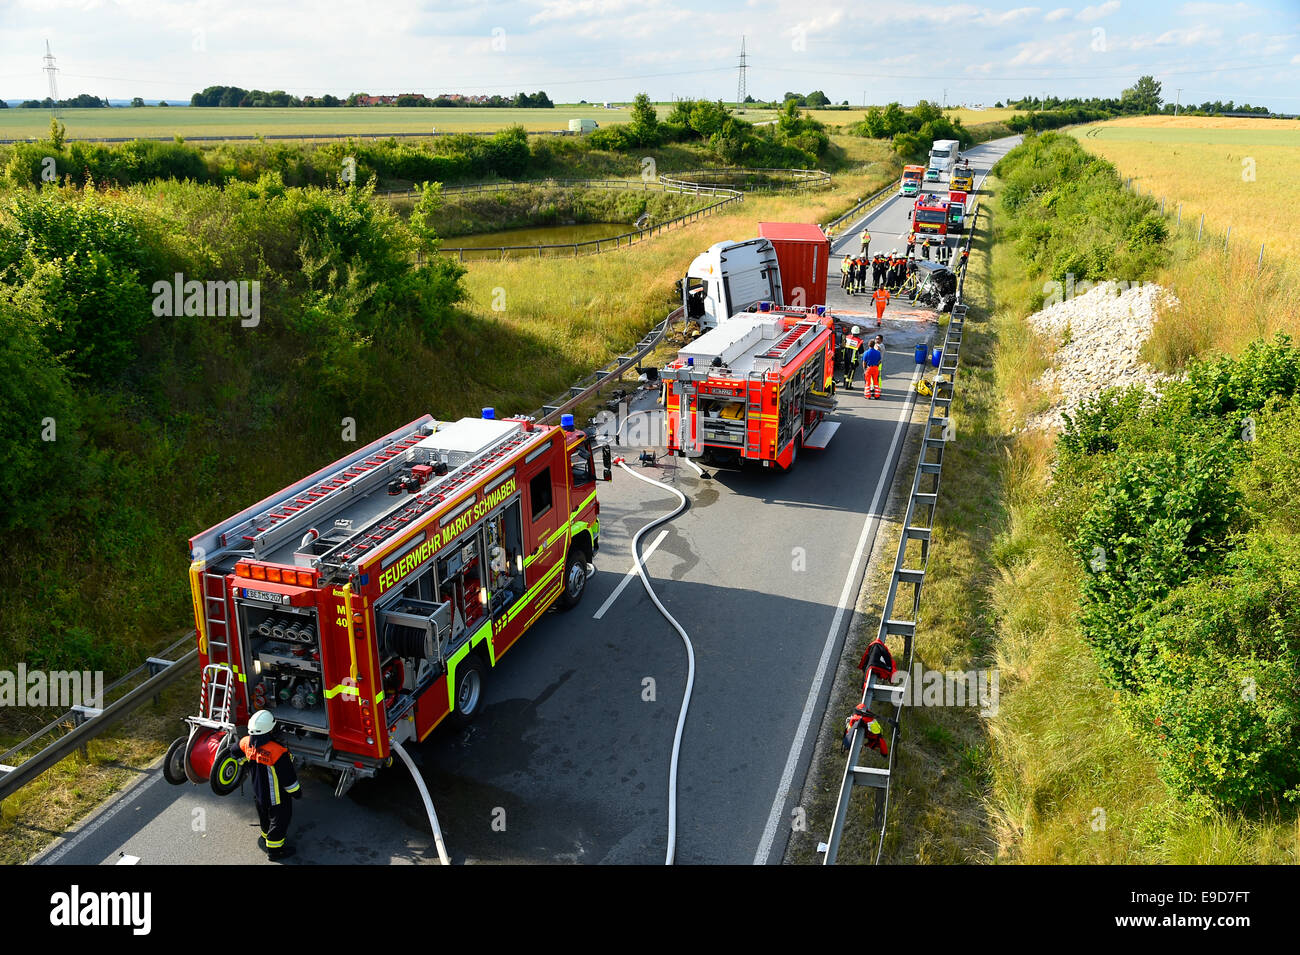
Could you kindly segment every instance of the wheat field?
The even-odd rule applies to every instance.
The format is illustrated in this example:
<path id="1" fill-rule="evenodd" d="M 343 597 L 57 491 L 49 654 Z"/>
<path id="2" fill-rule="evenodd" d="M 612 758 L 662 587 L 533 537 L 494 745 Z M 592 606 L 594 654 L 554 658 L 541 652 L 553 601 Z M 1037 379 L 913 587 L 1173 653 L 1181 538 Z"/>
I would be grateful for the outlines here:
<path id="1" fill-rule="evenodd" d="M 1176 217 L 1179 204 L 1184 227 L 1196 227 L 1204 213 L 1207 234 L 1220 243 L 1230 227 L 1229 245 L 1237 251 L 1257 253 L 1263 243 L 1266 256 L 1290 259 L 1300 253 L 1300 242 L 1292 214 L 1300 199 L 1300 164 L 1295 160 L 1300 143 L 1300 121 L 1237 118 L 1233 117 L 1130 117 L 1079 127 L 1071 131 L 1087 149 L 1111 162 L 1142 192 L 1166 200 L 1166 208 Z"/>

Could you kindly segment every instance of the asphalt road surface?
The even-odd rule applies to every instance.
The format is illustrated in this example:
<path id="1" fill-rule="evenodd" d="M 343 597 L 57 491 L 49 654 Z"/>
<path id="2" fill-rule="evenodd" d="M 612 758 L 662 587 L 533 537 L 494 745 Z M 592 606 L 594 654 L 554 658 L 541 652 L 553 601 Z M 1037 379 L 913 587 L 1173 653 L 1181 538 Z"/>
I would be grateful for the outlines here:
<path id="1" fill-rule="evenodd" d="M 803 451 L 791 472 L 710 470 L 707 480 L 672 458 L 642 469 L 629 448 L 628 465 L 684 491 L 690 510 L 643 540 L 647 570 L 663 603 L 691 634 L 698 668 L 679 764 L 677 863 L 776 863 L 785 850 L 794 795 L 800 789 L 871 545 L 914 406 L 914 344 L 934 338 L 933 317 L 891 304 L 885 323 L 884 398 L 868 402 L 857 388 L 839 393 L 839 431 L 826 451 Z M 681 640 L 654 607 L 633 570 L 631 543 L 637 529 L 676 506 L 675 497 L 615 469 L 613 482 L 601 486 L 602 545 L 582 603 L 573 612 L 549 614 L 507 654 L 487 678 L 483 712 L 469 729 L 441 728 L 411 752 L 430 788 L 453 863 L 661 863 L 666 855 L 668 764 L 688 666 Z M 219 799 L 205 786 L 171 787 L 156 769 L 53 846 L 40 861 L 71 864 L 264 863 L 250 792 Z M 397 763 L 374 779 L 359 781 L 344 798 L 334 798 L 332 777 L 309 771 L 290 833 L 298 853 L 285 863 L 438 863 L 418 791 L 404 767 Z M 910 201 L 893 199 L 867 217 L 873 251 L 904 247 Z M 1000 141 L 969 151 L 978 178 L 1011 145 Z M 858 245 L 856 230 L 837 237 L 835 250 Z M 843 300 L 835 257 L 831 306 Z"/>

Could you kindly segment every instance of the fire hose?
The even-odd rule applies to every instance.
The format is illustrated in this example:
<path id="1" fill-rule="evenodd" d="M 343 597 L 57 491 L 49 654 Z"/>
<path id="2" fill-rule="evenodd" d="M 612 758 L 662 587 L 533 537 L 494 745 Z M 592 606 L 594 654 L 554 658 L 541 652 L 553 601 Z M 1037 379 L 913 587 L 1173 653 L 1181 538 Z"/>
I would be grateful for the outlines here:
<path id="1" fill-rule="evenodd" d="M 635 565 L 645 590 L 660 613 L 673 627 L 682 639 L 687 651 L 688 669 L 685 691 L 678 718 L 671 757 L 669 782 L 668 837 L 665 865 L 674 864 L 677 826 L 677 780 L 680 749 L 695 676 L 695 657 L 692 643 L 686 631 L 664 606 L 651 585 L 640 555 L 640 539 L 650 530 L 679 516 L 687 507 L 687 500 L 684 494 L 671 486 L 638 473 L 629 468 L 624 461 L 619 460 L 618 465 L 628 473 L 640 480 L 668 491 L 679 499 L 679 504 L 672 512 L 658 518 L 642 527 L 634 536 L 633 551 Z"/>

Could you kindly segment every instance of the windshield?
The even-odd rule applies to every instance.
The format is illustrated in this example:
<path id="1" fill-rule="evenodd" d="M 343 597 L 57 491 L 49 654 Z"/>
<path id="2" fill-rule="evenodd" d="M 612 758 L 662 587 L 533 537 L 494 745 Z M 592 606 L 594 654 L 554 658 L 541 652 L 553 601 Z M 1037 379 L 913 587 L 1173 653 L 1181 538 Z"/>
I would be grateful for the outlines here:
<path id="1" fill-rule="evenodd" d="M 942 224 L 945 220 L 945 212 L 936 210 L 917 210 L 914 217 L 914 221 L 921 223 L 936 224 Z"/>

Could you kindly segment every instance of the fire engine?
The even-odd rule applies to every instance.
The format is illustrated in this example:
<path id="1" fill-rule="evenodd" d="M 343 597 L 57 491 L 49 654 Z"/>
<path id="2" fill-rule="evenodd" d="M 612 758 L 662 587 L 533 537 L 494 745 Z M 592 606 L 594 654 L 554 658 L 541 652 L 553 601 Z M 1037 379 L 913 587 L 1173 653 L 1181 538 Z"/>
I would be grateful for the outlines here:
<path id="1" fill-rule="evenodd" d="M 163 764 L 169 782 L 208 782 L 219 795 L 237 788 L 243 767 L 237 740 L 252 711 L 269 709 L 295 761 L 339 771 L 339 792 L 390 762 L 391 744 L 426 738 L 444 719 L 465 725 L 480 708 L 485 675 L 552 604 L 568 609 L 579 603 L 599 541 L 599 508 L 591 440 L 566 414 L 560 426 L 542 426 L 527 418 L 497 419 L 490 408 L 481 417 L 441 423 L 426 415 L 190 539 L 190 577 L 202 681 L 199 714 L 188 719 L 190 732 L 173 743 Z"/>
<path id="2" fill-rule="evenodd" d="M 824 307 L 796 308 L 760 303 L 757 312 L 737 315 L 690 343 L 663 371 L 668 451 L 721 464 L 738 465 L 749 460 L 786 471 L 794 464 L 800 447 L 824 449 L 839 425 L 823 419 L 835 408 L 834 389 L 835 322 Z"/>
<path id="3" fill-rule="evenodd" d="M 931 235 L 946 236 L 948 232 L 948 199 L 938 198 L 930 194 L 923 194 L 917 198 L 912 214 L 913 230 L 919 235 L 927 234 Z"/>

